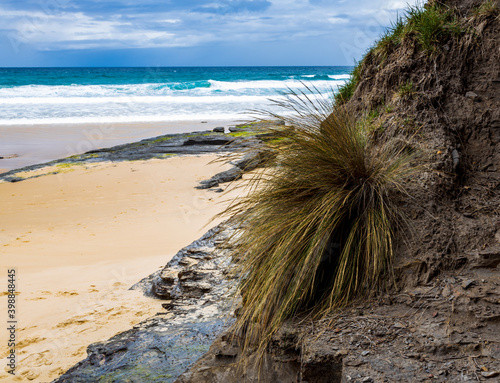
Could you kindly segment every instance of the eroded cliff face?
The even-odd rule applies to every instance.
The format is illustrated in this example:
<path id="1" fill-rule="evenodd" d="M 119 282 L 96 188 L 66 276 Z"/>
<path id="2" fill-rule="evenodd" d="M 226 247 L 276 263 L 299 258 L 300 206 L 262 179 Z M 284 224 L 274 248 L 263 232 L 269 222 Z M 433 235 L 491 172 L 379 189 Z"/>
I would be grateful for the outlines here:
<path id="1" fill-rule="evenodd" d="M 500 55 L 499 47 L 500 26 L 498 15 L 478 16 L 475 11 L 483 2 L 446 2 L 445 6 L 457 6 L 464 32 L 458 37 L 442 42 L 437 53 L 431 54 L 422 51 L 414 41 L 407 41 L 390 51 L 384 60 L 369 53 L 361 68 L 363 74 L 352 98 L 348 104 L 360 113 L 374 113 L 378 115 L 372 122 L 380 140 L 401 140 L 409 147 L 422 151 L 424 167 L 409 189 L 413 200 L 406 210 L 412 221 L 413 229 L 406 244 L 402 240 L 397 251 L 402 283 L 427 283 L 436 275 L 446 269 L 463 266 L 469 259 L 471 253 L 497 245 L 495 238 L 498 229 L 498 189 L 500 181 Z"/>
<path id="2" fill-rule="evenodd" d="M 483 1 L 448 1 L 439 3 L 444 7 L 455 7 L 454 14 L 464 28 L 459 35 L 441 42 L 433 55 L 422 50 L 414 40 L 409 39 L 387 49 L 385 58 L 369 52 L 361 64 L 359 82 L 353 95 L 346 105 L 372 126 L 375 137 L 380 141 L 397 140 L 409 150 L 421 152 L 422 169 L 409 185 L 410 200 L 402 201 L 402 207 L 411 221 L 409 233 L 401 233 L 396 246 L 395 273 L 397 286 L 373 299 L 356 302 L 327 321 L 317 322 L 297 318 L 289 322 L 274 338 L 259 368 L 253 366 L 253 353 L 242 354 L 238 340 L 225 335 L 217 340 L 206 355 L 191 369 L 179 378 L 178 382 L 397 382 L 462 382 L 500 379 L 500 274 L 496 266 L 500 263 L 500 17 L 498 12 L 478 12 Z M 246 360 L 245 368 L 233 362 Z M 493 10 L 499 2 L 488 2 Z"/>

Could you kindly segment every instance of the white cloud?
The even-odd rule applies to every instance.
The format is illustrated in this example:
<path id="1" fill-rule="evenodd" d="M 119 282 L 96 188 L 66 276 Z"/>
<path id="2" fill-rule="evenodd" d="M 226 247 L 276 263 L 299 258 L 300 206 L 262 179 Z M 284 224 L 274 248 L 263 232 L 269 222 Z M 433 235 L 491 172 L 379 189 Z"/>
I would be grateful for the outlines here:
<path id="1" fill-rule="evenodd" d="M 101 14 L 89 13 L 82 9 L 77 12 L 70 12 L 69 8 L 59 9 L 55 12 L 12 10 L 0 9 L 0 23 L 4 30 L 10 30 L 17 35 L 18 39 L 41 50 L 116 48 L 184 47 L 216 42 L 281 41 L 288 43 L 293 39 L 306 39 L 317 36 L 331 35 L 332 43 L 358 44 L 360 50 L 364 50 L 366 43 L 360 44 L 349 42 L 361 33 L 366 36 L 365 41 L 373 40 L 381 28 L 389 26 L 396 17 L 397 11 L 406 7 L 406 0 L 363 0 L 356 2 L 334 1 L 335 0 L 314 1 L 314 5 L 308 0 L 271 0 L 272 5 L 262 12 L 253 13 L 252 16 L 239 14 L 227 14 L 215 15 L 211 13 L 189 12 L 188 6 L 175 11 L 152 12 L 145 6 L 139 11 L 107 12 L 107 18 Z M 211 8 L 221 7 L 219 2 L 199 5 Z"/>
<path id="2" fill-rule="evenodd" d="M 337 17 L 330 17 L 327 19 L 329 23 L 336 24 L 345 24 L 349 22 L 349 20 L 345 18 Z"/>
<path id="3" fill-rule="evenodd" d="M 197 43 L 201 40 L 189 35 L 179 37 L 176 33 L 160 30 L 137 27 L 131 21 L 106 20 L 94 18 L 80 12 L 76 13 L 64 13 L 57 15 L 45 15 L 41 17 L 35 17 L 31 14 L 17 20 L 14 27 L 19 39 L 25 43 L 36 44 L 39 50 L 78 49 L 104 48 L 123 47 L 135 48 L 140 47 L 159 47 L 188 46 Z M 181 19 L 160 19 L 161 24 L 173 25 L 181 22 Z M 42 14 L 36 12 L 37 16 Z"/>
<path id="4" fill-rule="evenodd" d="M 407 5 L 412 3 L 412 2 L 407 1 L 395 0 L 390 0 L 392 1 L 388 1 L 382 6 L 386 9 L 390 10 L 394 10 L 403 9 L 407 7 Z M 422 1 L 413 1 L 413 5 L 414 4 L 419 3 Z"/>

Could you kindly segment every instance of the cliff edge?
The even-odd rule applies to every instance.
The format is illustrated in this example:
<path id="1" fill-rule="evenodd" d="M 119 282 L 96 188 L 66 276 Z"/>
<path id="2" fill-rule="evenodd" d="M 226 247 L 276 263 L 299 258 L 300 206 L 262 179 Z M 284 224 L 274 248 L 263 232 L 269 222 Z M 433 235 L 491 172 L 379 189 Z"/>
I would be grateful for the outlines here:
<path id="1" fill-rule="evenodd" d="M 236 341 L 223 334 L 197 364 L 179 378 L 177 382 L 234 382 L 238 381 L 291 382 L 435 382 L 498 381 L 500 377 L 500 274 L 497 267 L 500 262 L 500 15 L 498 1 L 451 1 L 430 1 L 425 7 L 411 9 L 405 19 L 399 20 L 376 44 L 356 67 L 351 80 L 340 92 L 336 100 L 355 112 L 362 123 L 368 124 L 376 141 L 399 140 L 407 150 L 421 152 L 422 167 L 407 187 L 411 198 L 402 205 L 411 222 L 408 233 L 402 233 L 395 245 L 395 265 L 396 287 L 374 299 L 360 300 L 322 321 L 305 321 L 299 318 L 288 321 L 274 337 L 260 367 L 239 368 L 234 362 L 241 358 L 251 361 L 255 356 L 250 352 L 243 355 Z"/>

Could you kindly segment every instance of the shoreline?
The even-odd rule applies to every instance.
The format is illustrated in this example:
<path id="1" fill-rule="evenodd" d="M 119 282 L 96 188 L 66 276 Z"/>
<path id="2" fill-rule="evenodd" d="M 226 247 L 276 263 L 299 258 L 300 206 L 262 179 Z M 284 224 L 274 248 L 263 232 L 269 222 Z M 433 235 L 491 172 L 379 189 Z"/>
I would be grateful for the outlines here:
<path id="1" fill-rule="evenodd" d="M 161 301 L 129 289 L 133 284 L 163 267 L 180 249 L 200 237 L 208 228 L 221 222 L 222 218 L 212 218 L 242 192 L 237 188 L 238 182 L 222 188 L 196 189 L 200 181 L 234 168 L 231 164 L 214 163 L 225 151 L 234 150 L 234 146 L 225 149 L 223 143 L 233 143 L 237 135 L 206 132 L 202 134 L 177 134 L 150 138 L 140 141 L 11 171 L 16 177 L 0 176 L 0 197 L 4 203 L 0 218 L 5 224 L 0 229 L 0 247 L 3 251 L 2 266 L 5 270 L 15 267 L 19 276 L 18 291 L 17 372 L 14 380 L 2 369 L 0 373 L 0 381 L 52 381 L 84 357 L 89 344 L 105 340 L 130 328 L 161 311 Z"/>
<path id="2" fill-rule="evenodd" d="M 0 174 L 9 171 L 28 166 L 41 164 L 98 149 L 110 148 L 117 145 L 134 143 L 140 140 L 167 134 L 174 134 L 193 133 L 212 129 L 219 126 L 235 125 L 243 121 L 231 119 L 219 120 L 199 120 L 155 122 L 109 123 L 42 124 L 30 125 L 0 125 L 0 133 L 2 140 L 0 148 L 0 164 Z"/>

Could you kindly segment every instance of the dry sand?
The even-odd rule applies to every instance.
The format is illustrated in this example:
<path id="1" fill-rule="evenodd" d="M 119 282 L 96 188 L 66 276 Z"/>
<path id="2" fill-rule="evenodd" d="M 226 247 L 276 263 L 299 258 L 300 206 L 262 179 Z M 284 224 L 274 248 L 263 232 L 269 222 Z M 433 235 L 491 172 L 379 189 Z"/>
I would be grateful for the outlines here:
<path id="1" fill-rule="evenodd" d="M 199 237 L 211 226 L 210 219 L 224 207 L 227 202 L 237 195 L 238 191 L 221 194 L 210 191 L 193 189 L 197 182 L 227 168 L 219 164 L 208 164 L 215 155 L 191 157 L 175 157 L 163 160 L 157 160 L 79 165 L 58 169 L 60 173 L 13 183 L 0 183 L 0 198 L 2 205 L 0 213 L 0 245 L 3 283 L 6 287 L 7 268 L 16 268 L 18 279 L 17 313 L 18 329 L 16 336 L 18 359 L 15 379 L 6 373 L 6 350 L 1 355 L 0 381 L 24 381 L 47 382 L 53 380 L 78 361 L 86 357 L 86 346 L 91 343 L 105 340 L 161 310 L 161 302 L 128 290 L 131 285 L 164 265 L 181 248 Z M 6 318 L 7 297 L 5 292 L 1 300 L 2 318 Z M 7 344 L 7 331 L 1 330 L 1 345 Z"/>

